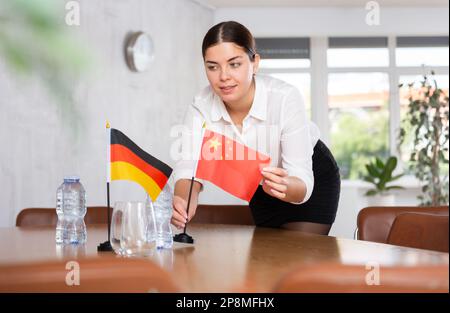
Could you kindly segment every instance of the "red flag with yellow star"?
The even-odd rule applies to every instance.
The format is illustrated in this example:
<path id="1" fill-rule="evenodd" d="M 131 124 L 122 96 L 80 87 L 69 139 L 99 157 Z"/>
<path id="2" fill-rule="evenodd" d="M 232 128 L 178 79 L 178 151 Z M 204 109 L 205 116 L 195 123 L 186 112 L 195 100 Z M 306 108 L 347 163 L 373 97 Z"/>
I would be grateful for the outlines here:
<path id="1" fill-rule="evenodd" d="M 250 201 L 257 188 L 262 178 L 261 169 L 269 165 L 270 161 L 269 157 L 256 151 L 225 136 L 210 130 L 205 130 L 204 132 L 200 154 L 195 175 L 195 177 L 209 181 L 229 193 L 245 201 Z"/>

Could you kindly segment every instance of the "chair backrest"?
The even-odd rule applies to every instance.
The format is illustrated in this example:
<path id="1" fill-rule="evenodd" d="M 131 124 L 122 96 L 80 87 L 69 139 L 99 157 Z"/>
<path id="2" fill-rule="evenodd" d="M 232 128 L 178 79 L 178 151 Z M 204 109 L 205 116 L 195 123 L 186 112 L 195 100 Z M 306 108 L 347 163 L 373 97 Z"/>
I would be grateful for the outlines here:
<path id="1" fill-rule="evenodd" d="M 401 266 L 387 267 L 379 267 L 379 277 L 375 268 L 370 267 L 368 269 L 363 265 L 347 265 L 322 263 L 317 265 L 303 266 L 296 269 L 283 276 L 276 284 L 272 291 L 285 293 L 314 292 L 355 292 L 366 293 L 389 292 L 433 292 L 448 293 L 449 289 L 449 265 L 423 266 L 405 267 Z"/>
<path id="2" fill-rule="evenodd" d="M 388 236 L 395 219 L 397 216 L 403 213 L 425 213 L 441 215 L 448 215 L 449 211 L 449 206 L 429 207 L 419 207 L 399 206 L 397 207 L 366 207 L 359 212 L 357 219 L 358 235 L 357 239 L 383 243 L 387 243 Z"/>
<path id="3" fill-rule="evenodd" d="M 128 259 L 111 256 L 103 256 L 95 258 L 77 260 L 77 263 L 67 263 L 72 261 L 54 261 L 15 265 L 0 265 L 0 292 L 177 292 L 178 288 L 171 279 L 169 274 L 155 264 L 146 259 Z M 80 274 L 78 279 L 78 269 Z"/>
<path id="4" fill-rule="evenodd" d="M 195 216 L 192 220 L 193 223 L 223 224 L 253 225 L 254 223 L 250 208 L 246 205 L 198 205 Z"/>
<path id="5" fill-rule="evenodd" d="M 254 223 L 249 205 L 198 205 L 195 216 L 191 222 L 196 223 L 225 224 L 254 225 Z M 26 208 L 19 213 L 16 219 L 16 226 L 56 226 L 57 218 L 55 208 Z M 85 216 L 85 224 L 106 224 L 107 220 L 106 211 L 107 207 L 87 207 L 87 212 Z"/>
<path id="6" fill-rule="evenodd" d="M 17 216 L 16 221 L 16 226 L 56 226 L 57 221 L 57 217 L 55 208 L 26 208 L 21 211 Z M 86 224 L 107 224 L 107 217 L 106 213 L 107 207 L 100 207 L 87 207 L 87 212 L 84 219 Z"/>
<path id="7" fill-rule="evenodd" d="M 404 213 L 397 216 L 393 224 L 388 237 L 387 243 L 395 245 L 424 249 L 433 250 L 444 252 L 449 252 L 449 215 L 439 215 L 419 213 Z"/>

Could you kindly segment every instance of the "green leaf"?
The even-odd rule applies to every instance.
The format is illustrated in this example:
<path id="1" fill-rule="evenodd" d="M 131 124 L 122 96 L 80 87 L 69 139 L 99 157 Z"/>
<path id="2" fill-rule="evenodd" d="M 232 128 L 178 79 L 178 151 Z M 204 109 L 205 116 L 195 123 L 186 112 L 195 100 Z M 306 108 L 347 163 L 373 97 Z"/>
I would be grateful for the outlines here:
<path id="1" fill-rule="evenodd" d="M 375 185 L 375 181 L 373 177 L 371 176 L 365 176 L 364 175 L 363 180 L 367 182 L 374 183 Z"/>
<path id="2" fill-rule="evenodd" d="M 397 158 L 392 156 L 391 156 L 386 163 L 386 170 L 391 174 L 396 167 L 397 165 Z"/>
<path id="3" fill-rule="evenodd" d="M 371 189 L 369 190 L 364 194 L 367 196 L 373 196 L 377 194 L 378 193 L 377 190 Z"/>
<path id="4" fill-rule="evenodd" d="M 377 157 L 376 158 L 376 166 L 381 170 L 383 170 L 385 166 L 383 162 Z"/>
<path id="5" fill-rule="evenodd" d="M 388 182 L 391 180 L 393 170 L 395 169 L 397 163 L 397 159 L 394 157 L 390 157 L 386 163 L 386 165 L 381 175 L 380 180 L 383 186 Z"/>
<path id="6" fill-rule="evenodd" d="M 367 164 L 366 167 L 367 170 L 370 175 L 374 177 L 380 177 L 380 174 L 372 164 Z"/>
<path id="7" fill-rule="evenodd" d="M 386 188 L 386 190 L 397 189 L 406 189 L 404 187 L 400 186 L 390 186 Z"/>
<path id="8" fill-rule="evenodd" d="M 404 174 L 401 174 L 397 175 L 391 178 L 390 181 L 393 181 L 398 179 L 404 176 Z"/>

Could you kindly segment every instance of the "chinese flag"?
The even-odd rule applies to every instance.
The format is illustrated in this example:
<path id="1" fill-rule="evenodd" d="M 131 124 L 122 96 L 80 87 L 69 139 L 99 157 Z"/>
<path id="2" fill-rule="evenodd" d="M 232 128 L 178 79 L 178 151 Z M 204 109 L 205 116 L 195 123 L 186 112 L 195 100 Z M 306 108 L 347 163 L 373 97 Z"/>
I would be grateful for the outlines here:
<path id="1" fill-rule="evenodd" d="M 250 201 L 257 188 L 262 178 L 261 169 L 269 165 L 270 158 L 221 134 L 209 130 L 205 130 L 202 142 L 201 151 L 196 171 L 195 177 L 209 181 L 229 193 L 237 197 L 246 201 Z"/>

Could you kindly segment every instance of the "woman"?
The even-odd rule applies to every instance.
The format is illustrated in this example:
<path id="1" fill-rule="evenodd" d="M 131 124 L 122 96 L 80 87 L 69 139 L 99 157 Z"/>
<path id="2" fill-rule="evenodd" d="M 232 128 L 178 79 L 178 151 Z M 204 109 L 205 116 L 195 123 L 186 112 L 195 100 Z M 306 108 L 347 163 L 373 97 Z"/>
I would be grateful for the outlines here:
<path id="1" fill-rule="evenodd" d="M 202 120 L 213 130 L 234 137 L 258 151 L 268 153 L 271 158 L 270 166 L 262 170 L 263 180 L 249 203 L 256 226 L 285 228 L 320 234 L 328 234 L 335 217 L 340 193 L 340 180 L 338 168 L 334 159 L 327 147 L 319 139 L 319 130 L 313 123 L 307 120 L 304 103 L 296 88 L 275 78 L 256 75 L 260 58 L 256 52 L 255 41 L 248 29 L 236 22 L 231 21 L 217 24 L 208 31 L 203 40 L 202 51 L 209 86 L 196 96 L 185 117 L 185 124 L 200 129 Z M 199 193 L 202 187 L 202 180 L 194 181 L 189 212 L 187 216 L 187 199 L 195 161 L 182 160 L 177 163 L 174 173 L 175 179 L 172 224 L 181 229 L 195 214 Z M 249 142 L 256 137 L 259 141 L 261 128 L 265 129 L 265 134 L 276 143 L 263 151 Z M 188 135 L 194 137 L 196 132 L 192 127 Z"/>

